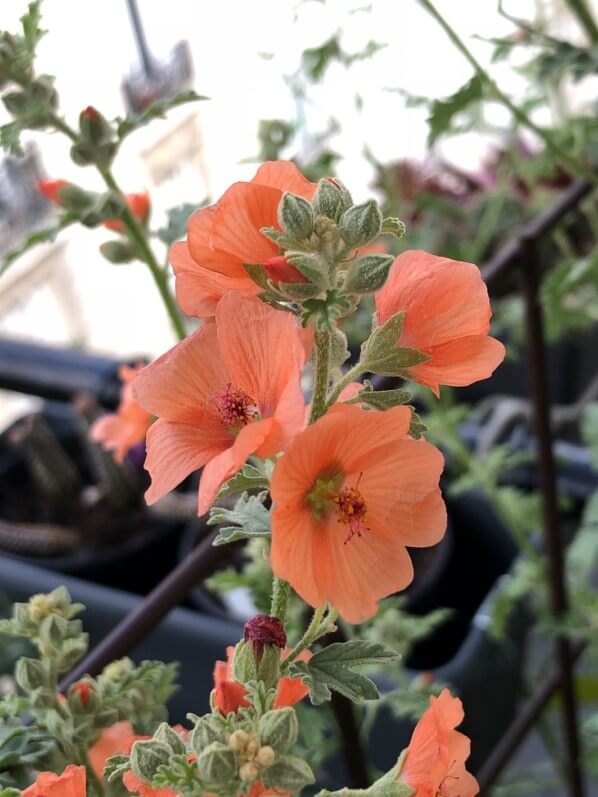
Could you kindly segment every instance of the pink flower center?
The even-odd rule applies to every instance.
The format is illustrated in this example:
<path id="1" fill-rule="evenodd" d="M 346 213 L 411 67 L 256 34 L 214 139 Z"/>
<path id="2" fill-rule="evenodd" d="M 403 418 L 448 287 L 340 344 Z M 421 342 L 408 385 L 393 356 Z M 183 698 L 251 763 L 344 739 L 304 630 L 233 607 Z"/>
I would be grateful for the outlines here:
<path id="1" fill-rule="evenodd" d="M 364 522 L 367 515 L 367 506 L 364 498 L 361 492 L 355 487 L 343 487 L 332 499 L 336 507 L 337 518 L 341 524 L 345 524 L 349 526 L 349 532 L 344 542 L 346 544 L 355 536 L 361 537 L 364 531 L 370 531 Z"/>
<path id="2" fill-rule="evenodd" d="M 254 400 L 242 390 L 229 383 L 226 387 L 214 395 L 214 401 L 219 418 L 222 424 L 229 429 L 240 429 L 255 419 L 258 414 L 258 409 Z"/>

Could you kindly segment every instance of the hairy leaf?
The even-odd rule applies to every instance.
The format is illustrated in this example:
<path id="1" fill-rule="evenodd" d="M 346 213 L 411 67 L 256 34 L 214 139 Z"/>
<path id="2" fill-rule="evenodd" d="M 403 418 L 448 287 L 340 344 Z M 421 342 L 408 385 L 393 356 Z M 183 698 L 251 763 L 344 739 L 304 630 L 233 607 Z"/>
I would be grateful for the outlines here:
<path id="1" fill-rule="evenodd" d="M 221 545 L 239 540 L 260 537 L 268 537 L 271 532 L 271 526 L 270 513 L 263 505 L 267 495 L 267 491 L 263 491 L 256 495 L 252 496 L 245 491 L 237 502 L 232 510 L 222 507 L 212 507 L 208 521 L 208 525 L 229 524 L 220 529 L 213 545 Z"/>

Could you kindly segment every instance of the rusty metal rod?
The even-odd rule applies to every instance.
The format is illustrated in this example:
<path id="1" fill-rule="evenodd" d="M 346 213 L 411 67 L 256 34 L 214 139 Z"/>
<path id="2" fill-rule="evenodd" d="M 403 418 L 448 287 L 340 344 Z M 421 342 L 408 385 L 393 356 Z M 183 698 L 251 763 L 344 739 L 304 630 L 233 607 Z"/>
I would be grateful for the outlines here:
<path id="1" fill-rule="evenodd" d="M 578 205 L 581 200 L 593 190 L 592 182 L 583 180 L 575 183 L 563 193 L 554 205 L 523 228 L 518 236 L 507 243 L 481 269 L 482 276 L 490 290 L 498 278 L 518 261 L 520 255 L 521 239 L 536 240 L 552 229 L 568 212 Z"/>
<path id="2" fill-rule="evenodd" d="M 86 674 L 96 675 L 111 661 L 124 656 L 150 633 L 168 613 L 184 599 L 191 589 L 210 575 L 222 561 L 230 556 L 231 545 L 213 547 L 212 542 L 218 532 L 214 531 L 204 538 L 200 544 L 175 568 L 103 639 L 86 656 L 63 680 L 60 685 L 60 690 L 64 693 L 68 686 Z"/>
<path id="3" fill-rule="evenodd" d="M 559 667 L 555 667 L 533 694 L 524 704 L 505 734 L 484 763 L 476 775 L 480 789 L 479 797 L 486 797 L 502 771 L 509 762 L 523 740 L 530 731 L 550 700 L 560 687 L 561 680 Z M 571 658 L 572 664 L 579 658 L 585 647 L 585 642 L 576 642 L 571 649 Z"/>
<path id="4" fill-rule="evenodd" d="M 526 308 L 526 323 L 528 354 L 528 363 L 535 430 L 538 442 L 539 478 L 542 500 L 544 545 L 548 558 L 551 611 L 556 620 L 561 619 L 567 611 L 568 605 L 562 537 L 560 533 L 555 469 L 550 421 L 550 399 L 548 393 L 546 360 L 543 329 L 542 309 L 539 298 L 540 270 L 536 249 L 538 224 L 527 228 L 519 238 L 519 253 L 522 290 Z M 579 758 L 580 753 L 573 665 L 569 641 L 565 635 L 559 635 L 555 642 L 555 654 L 559 670 L 563 703 L 563 729 L 567 762 L 566 766 L 571 797 L 583 797 L 583 785 Z"/>

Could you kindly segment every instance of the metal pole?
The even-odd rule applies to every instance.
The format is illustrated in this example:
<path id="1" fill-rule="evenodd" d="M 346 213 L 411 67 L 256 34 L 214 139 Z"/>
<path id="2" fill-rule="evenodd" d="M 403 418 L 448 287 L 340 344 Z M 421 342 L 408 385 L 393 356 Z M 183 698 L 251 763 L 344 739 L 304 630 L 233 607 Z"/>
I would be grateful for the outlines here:
<path id="1" fill-rule="evenodd" d="M 85 674 L 97 675 L 109 662 L 124 656 L 150 633 L 168 613 L 182 601 L 193 587 L 209 576 L 223 560 L 230 556 L 231 545 L 213 547 L 212 542 L 217 534 L 215 530 L 207 536 L 176 568 L 145 597 L 141 603 L 122 620 L 63 680 L 60 685 L 60 689 L 63 693 L 66 688 Z"/>
<path id="2" fill-rule="evenodd" d="M 154 69 L 152 59 L 141 20 L 136 0 L 127 0 L 127 5 L 129 14 L 133 28 L 134 34 L 140 57 L 146 77 L 149 79 L 153 77 Z"/>
<path id="3" fill-rule="evenodd" d="M 539 478 L 542 497 L 544 544 L 548 558 L 550 599 L 552 614 L 556 620 L 561 619 L 567 610 L 568 604 L 565 580 L 563 547 L 559 526 L 556 480 L 550 422 L 550 402 L 547 386 L 542 310 L 538 296 L 540 276 L 536 250 L 536 232 L 528 230 L 520 238 L 519 258 L 522 290 L 526 306 L 526 318 L 529 374 L 536 436 L 538 440 Z M 583 786 L 579 757 L 580 753 L 573 665 L 570 645 L 566 636 L 560 634 L 555 641 L 555 655 L 560 675 L 563 729 L 570 791 L 571 797 L 583 797 Z"/>
<path id="4" fill-rule="evenodd" d="M 552 671 L 523 706 L 517 716 L 476 775 L 480 789 L 479 797 L 485 797 L 526 736 L 532 728 L 553 695 L 560 688 L 561 680 L 560 668 L 556 667 Z M 578 659 L 585 647 L 585 643 L 578 642 L 571 648 L 571 657 L 572 663 Z"/>

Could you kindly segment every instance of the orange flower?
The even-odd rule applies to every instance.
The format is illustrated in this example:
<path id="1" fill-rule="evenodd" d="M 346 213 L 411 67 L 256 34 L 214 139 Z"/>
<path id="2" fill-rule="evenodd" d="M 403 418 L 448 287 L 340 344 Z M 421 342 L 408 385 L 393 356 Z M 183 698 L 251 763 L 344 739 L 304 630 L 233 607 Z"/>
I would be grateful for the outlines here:
<path id="1" fill-rule="evenodd" d="M 252 784 L 247 793 L 247 797 L 290 797 L 291 792 L 282 791 L 276 788 L 267 789 L 262 781 L 258 781 Z M 205 797 L 207 797 L 206 793 Z"/>
<path id="2" fill-rule="evenodd" d="M 396 258 L 384 286 L 376 295 L 376 308 L 380 325 L 400 310 L 406 313 L 400 345 L 419 350 L 430 356 L 430 360 L 407 369 L 411 378 L 431 388 L 439 396 L 439 385 L 465 386 L 490 376 L 505 357 L 504 344 L 488 336 L 491 312 L 487 290 L 476 265 L 433 255 L 420 250 L 405 251 Z"/>
<path id="3" fill-rule="evenodd" d="M 236 711 L 240 708 L 250 706 L 245 698 L 246 692 L 245 686 L 233 680 L 232 675 L 232 663 L 234 655 L 235 646 L 228 646 L 226 650 L 227 654 L 227 661 L 217 661 L 214 668 L 215 704 L 223 715 Z M 279 682 L 273 708 L 281 708 L 294 705 L 307 696 L 309 689 L 302 681 L 300 677 L 283 677 Z M 311 656 L 310 651 L 303 651 L 299 656 L 299 660 L 308 661 Z M 287 648 L 280 655 L 283 662 L 291 649 Z"/>
<path id="4" fill-rule="evenodd" d="M 90 433 L 92 440 L 115 452 L 114 456 L 117 461 L 122 462 L 130 448 L 145 439 L 152 420 L 152 415 L 145 410 L 136 400 L 133 395 L 133 381 L 144 365 L 140 364 L 134 367 L 121 366 L 118 373 L 122 383 L 120 403 L 116 413 L 107 414 L 95 421 L 91 428 Z"/>
<path id="5" fill-rule="evenodd" d="M 193 471 L 203 467 L 199 490 L 198 515 L 204 514 L 211 505 L 221 485 L 239 470 L 252 453 L 266 459 L 285 449 L 303 426 L 304 402 L 300 385 L 300 376 L 306 355 L 295 317 L 287 313 L 275 310 L 255 299 L 236 294 L 227 294 L 218 304 L 215 323 L 205 325 L 139 373 L 135 382 L 134 395 L 146 409 L 159 417 L 148 432 L 146 466 L 153 480 L 145 497 L 152 504 L 171 490 Z"/>
<path id="6" fill-rule="evenodd" d="M 117 755 L 128 755 L 135 740 L 146 738 L 135 734 L 133 727 L 129 721 L 120 721 L 103 730 L 98 739 L 88 751 L 88 756 L 94 772 L 99 779 L 103 781 L 103 773 L 106 762 L 110 757 Z"/>
<path id="7" fill-rule="evenodd" d="M 402 405 L 383 412 L 368 411 L 353 405 L 337 404 L 324 416 L 300 434 L 275 466 L 271 486 L 273 504 L 271 564 L 275 574 L 290 583 L 304 600 L 316 608 L 328 600 L 348 622 L 359 623 L 375 614 L 378 600 L 406 587 L 412 580 L 413 568 L 405 546 L 431 546 L 442 538 L 446 525 L 446 512 L 438 485 L 443 462 L 441 453 L 425 440 L 414 440 L 408 436 L 412 410 Z"/>
<path id="8" fill-rule="evenodd" d="M 470 752 L 470 740 L 464 735 L 453 729 L 462 722 L 464 715 L 461 701 L 453 697 L 448 690 L 444 689 L 438 698 L 430 697 L 430 705 L 418 723 L 413 733 L 399 777 L 399 781 L 408 785 L 415 789 L 414 797 L 473 797 L 478 794 L 479 789 L 477 781 L 465 768 L 465 762 Z"/>
<path id="9" fill-rule="evenodd" d="M 35 782 L 21 792 L 22 797 L 86 797 L 86 776 L 85 767 L 69 764 L 60 775 L 50 772 L 43 772 L 39 773 Z"/>
<path id="10" fill-rule="evenodd" d="M 187 241 L 175 243 L 170 252 L 170 258 L 176 277 L 176 289 L 177 299 L 183 311 L 191 316 L 212 317 L 219 299 L 228 291 L 237 291 L 254 296 L 261 290 L 248 276 L 242 264 L 263 263 L 281 254 L 279 248 L 259 231 L 263 227 L 279 227 L 277 219 L 278 206 L 284 191 L 289 191 L 308 199 L 312 198 L 317 185 L 308 181 L 292 162 L 277 161 L 264 163 L 250 182 L 237 182 L 228 189 L 215 205 L 197 210 L 189 221 Z"/>

